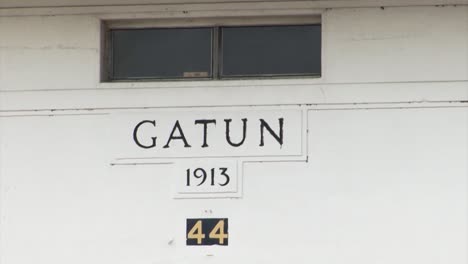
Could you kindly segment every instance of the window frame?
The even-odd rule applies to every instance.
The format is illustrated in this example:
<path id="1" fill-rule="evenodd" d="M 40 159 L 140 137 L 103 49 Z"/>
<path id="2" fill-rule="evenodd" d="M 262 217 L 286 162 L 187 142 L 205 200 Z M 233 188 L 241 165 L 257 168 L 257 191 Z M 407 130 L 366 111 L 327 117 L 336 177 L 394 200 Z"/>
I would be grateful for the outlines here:
<path id="1" fill-rule="evenodd" d="M 182 19 L 178 18 L 153 19 L 103 20 L 101 24 L 101 61 L 100 66 L 101 74 L 100 83 L 136 82 L 152 82 L 175 81 L 214 81 L 231 80 L 254 79 L 275 79 L 308 78 L 317 79 L 322 77 L 322 66 L 319 74 L 265 74 L 234 76 L 222 76 L 221 71 L 222 57 L 220 53 L 221 42 L 220 27 L 239 27 L 258 26 L 322 25 L 322 19 L 320 14 L 315 15 L 276 16 L 235 17 L 217 18 L 186 18 Z M 155 77 L 143 78 L 139 77 L 122 79 L 112 79 L 112 71 L 113 67 L 112 54 L 112 30 L 121 29 L 129 30 L 134 29 L 153 29 L 166 28 L 170 29 L 183 28 L 212 28 L 211 70 L 212 76 L 208 77 L 191 77 L 175 78 Z M 323 42 L 321 37 L 321 45 L 323 48 Z M 322 65 L 323 57 L 320 61 Z"/>

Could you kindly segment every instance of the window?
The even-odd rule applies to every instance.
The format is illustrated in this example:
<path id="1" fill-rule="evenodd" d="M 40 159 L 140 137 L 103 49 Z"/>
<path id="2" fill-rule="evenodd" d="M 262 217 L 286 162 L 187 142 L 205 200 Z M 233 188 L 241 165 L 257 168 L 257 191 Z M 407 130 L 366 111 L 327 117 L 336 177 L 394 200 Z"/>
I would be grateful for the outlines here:
<path id="1" fill-rule="evenodd" d="M 197 77 L 212 77 L 212 29 L 208 28 L 179 28 L 175 29 L 136 29 L 111 30 L 112 50 L 112 72 L 111 79 L 118 79 L 170 78 Z"/>
<path id="2" fill-rule="evenodd" d="M 110 26 L 106 31 L 106 48 L 104 72 L 104 80 L 109 81 L 170 79 L 219 79 L 261 77 L 310 76 L 316 77 L 321 75 L 321 24 L 316 23 L 249 25 L 227 25 L 215 26 L 207 25 L 188 27 L 172 26 L 114 27 Z"/>
<path id="3" fill-rule="evenodd" d="M 243 27 L 227 27 L 221 28 L 221 40 L 220 49 L 221 59 L 219 65 L 221 69 L 220 77 L 241 76 L 266 76 L 289 75 L 320 75 L 321 65 L 320 25 L 300 25 L 298 26 L 265 26 Z"/>

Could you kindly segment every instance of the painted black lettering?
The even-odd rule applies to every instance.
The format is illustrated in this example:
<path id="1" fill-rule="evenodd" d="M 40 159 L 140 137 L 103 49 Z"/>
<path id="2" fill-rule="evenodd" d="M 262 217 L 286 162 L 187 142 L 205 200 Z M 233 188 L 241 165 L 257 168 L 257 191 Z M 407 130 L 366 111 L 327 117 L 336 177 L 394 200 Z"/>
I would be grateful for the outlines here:
<path id="1" fill-rule="evenodd" d="M 146 123 L 152 124 L 155 128 L 156 124 L 155 120 L 143 120 L 136 125 L 133 132 L 133 139 L 136 144 L 140 147 L 146 149 L 152 148 L 156 146 L 156 141 L 157 137 L 151 137 L 152 141 L 153 142 L 149 145 L 143 145 L 138 139 L 138 131 L 140 127 L 141 126 Z"/>
<path id="2" fill-rule="evenodd" d="M 168 140 L 166 144 L 163 148 L 169 148 L 169 145 L 172 140 L 181 140 L 184 142 L 184 146 L 185 148 L 189 148 L 191 147 L 188 143 L 183 132 L 182 128 L 181 128 L 178 119 L 175 124 Z M 178 132 L 179 136 L 174 136 L 174 135 L 177 130 Z"/>
<path id="3" fill-rule="evenodd" d="M 201 147 L 203 148 L 208 147 L 207 139 L 208 131 L 208 124 L 212 124 L 216 125 L 216 120 L 214 119 L 204 119 L 200 120 L 195 120 L 195 124 L 202 124 L 203 126 L 203 144 Z"/>
<path id="4" fill-rule="evenodd" d="M 233 119 L 224 119 L 224 120 L 226 124 L 226 139 L 228 143 L 232 146 L 237 147 L 241 146 L 244 142 L 246 138 L 247 124 L 247 119 L 245 118 L 243 119 L 241 119 L 243 123 L 243 134 L 242 139 L 241 141 L 237 143 L 233 143 L 230 137 L 230 124 L 232 120 Z"/>
<path id="5" fill-rule="evenodd" d="M 279 118 L 279 135 L 274 132 L 266 121 L 262 119 L 260 119 L 260 130 L 261 138 L 259 147 L 260 146 L 264 146 L 264 127 L 270 133 L 281 146 L 283 145 L 283 128 L 284 120 L 283 118 Z"/>

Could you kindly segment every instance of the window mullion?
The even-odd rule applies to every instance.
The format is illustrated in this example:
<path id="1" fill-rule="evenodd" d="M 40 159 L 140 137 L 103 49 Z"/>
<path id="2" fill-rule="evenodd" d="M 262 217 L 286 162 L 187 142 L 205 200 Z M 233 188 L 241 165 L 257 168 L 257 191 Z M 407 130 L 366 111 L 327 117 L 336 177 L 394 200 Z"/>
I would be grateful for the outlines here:
<path id="1" fill-rule="evenodd" d="M 213 79 L 219 79 L 220 73 L 219 75 L 220 65 L 220 55 L 219 57 L 220 52 L 219 51 L 220 47 L 219 42 L 220 42 L 219 37 L 220 36 L 219 31 L 219 27 L 215 26 L 217 27 L 213 27 L 213 37 L 212 41 L 213 45 L 212 50 L 212 69 Z"/>

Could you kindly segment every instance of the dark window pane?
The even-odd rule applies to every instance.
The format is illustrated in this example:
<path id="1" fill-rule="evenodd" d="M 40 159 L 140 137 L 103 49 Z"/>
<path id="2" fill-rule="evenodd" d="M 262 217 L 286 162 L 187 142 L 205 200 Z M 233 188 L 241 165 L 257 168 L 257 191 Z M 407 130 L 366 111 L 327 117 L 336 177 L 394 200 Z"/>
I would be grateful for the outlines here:
<path id="1" fill-rule="evenodd" d="M 222 28 L 222 76 L 228 77 L 231 76 L 274 75 L 320 75 L 321 71 L 321 25 L 297 25 L 295 26 L 266 26 L 244 27 L 226 27 Z"/>
<path id="2" fill-rule="evenodd" d="M 172 29 L 144 29 L 112 30 L 112 70 L 111 79 L 148 78 L 172 78 L 195 77 L 211 77 L 212 73 L 211 68 L 212 61 L 211 58 L 212 28 L 192 28 L 188 29 L 180 28 L 174 28 Z"/>

